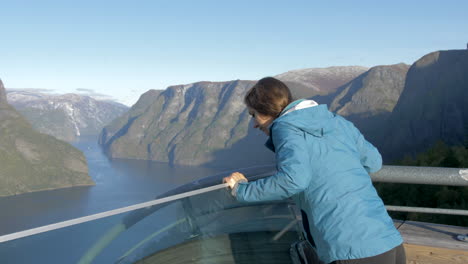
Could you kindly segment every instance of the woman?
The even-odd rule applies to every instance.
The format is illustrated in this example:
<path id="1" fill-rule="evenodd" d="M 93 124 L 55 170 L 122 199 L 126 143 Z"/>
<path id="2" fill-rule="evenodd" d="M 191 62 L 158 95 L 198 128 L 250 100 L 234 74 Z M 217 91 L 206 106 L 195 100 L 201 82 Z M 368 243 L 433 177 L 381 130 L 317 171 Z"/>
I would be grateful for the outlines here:
<path id="1" fill-rule="evenodd" d="M 247 93 L 244 100 L 250 113 L 254 119 L 254 127 L 260 129 L 270 137 L 265 145 L 276 153 L 277 171 L 275 175 L 251 183 L 240 173 L 234 173 L 224 179 L 230 186 L 238 201 L 249 202 L 279 200 L 291 197 L 301 210 L 305 229 L 308 239 L 316 248 L 320 259 L 326 263 L 358 263 L 401 264 L 405 263 L 405 255 L 400 234 L 396 229 L 372 183 L 369 174 L 378 171 L 382 164 L 381 156 L 376 148 L 367 141 L 352 123 L 339 116 L 329 112 L 326 105 L 318 105 L 315 101 L 302 99 L 293 102 L 288 86 L 276 79 L 268 77 L 257 82 Z"/>

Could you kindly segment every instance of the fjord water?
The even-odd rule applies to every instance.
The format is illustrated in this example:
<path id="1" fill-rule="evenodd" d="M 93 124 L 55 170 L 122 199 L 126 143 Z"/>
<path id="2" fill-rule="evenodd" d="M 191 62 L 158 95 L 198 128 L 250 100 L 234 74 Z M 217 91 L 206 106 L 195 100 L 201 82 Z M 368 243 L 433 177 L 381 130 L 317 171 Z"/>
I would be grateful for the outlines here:
<path id="1" fill-rule="evenodd" d="M 0 235 L 7 234 L 71 219 L 148 201 L 176 187 L 194 180 L 219 173 L 220 169 L 187 166 L 178 166 L 172 167 L 165 163 L 137 160 L 108 159 L 102 151 L 95 138 L 85 138 L 72 144 L 84 153 L 88 161 L 89 173 L 96 184 L 95 186 L 76 187 L 30 193 L 0 198 Z"/>

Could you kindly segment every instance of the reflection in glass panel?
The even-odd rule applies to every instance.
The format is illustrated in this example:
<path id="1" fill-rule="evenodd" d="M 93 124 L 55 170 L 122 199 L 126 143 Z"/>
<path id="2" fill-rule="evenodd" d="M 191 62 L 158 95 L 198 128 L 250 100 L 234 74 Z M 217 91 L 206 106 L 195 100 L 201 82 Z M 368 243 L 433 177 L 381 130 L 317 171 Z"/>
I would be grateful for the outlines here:
<path id="1" fill-rule="evenodd" d="M 239 263 L 238 258 L 251 261 L 263 259 L 270 260 L 282 256 L 289 261 L 289 244 L 298 238 L 296 232 L 283 234 L 277 234 L 294 220 L 293 216 L 286 202 L 262 204 L 241 204 L 235 201 L 229 192 L 225 190 L 220 190 L 187 198 L 179 201 L 176 210 L 177 219 L 166 225 L 164 229 L 151 234 L 138 245 L 140 249 L 134 248 L 127 252 L 121 263 L 133 263 L 138 260 L 144 259 L 144 263 L 154 263 L 194 261 L 210 261 L 214 263 L 221 263 L 218 261 L 228 261 L 228 263 Z M 157 212 L 144 220 L 158 216 Z"/>
<path id="2" fill-rule="evenodd" d="M 297 224 L 287 201 L 279 202 L 251 204 L 242 204 L 237 202 L 226 188 L 182 199 L 113 216 L 0 244 L 0 263 L 166 263 L 200 262 L 207 263 L 250 263 L 254 260 L 258 263 L 282 263 L 289 262 L 289 245 L 299 237 L 293 227 Z"/>

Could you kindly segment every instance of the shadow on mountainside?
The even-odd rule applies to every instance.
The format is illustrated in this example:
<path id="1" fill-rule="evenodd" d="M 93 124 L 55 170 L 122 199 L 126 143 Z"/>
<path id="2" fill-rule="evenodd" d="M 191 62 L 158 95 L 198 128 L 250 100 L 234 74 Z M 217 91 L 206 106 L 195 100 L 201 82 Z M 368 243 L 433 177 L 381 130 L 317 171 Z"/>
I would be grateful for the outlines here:
<path id="1" fill-rule="evenodd" d="M 408 72 L 404 89 L 387 123 L 384 131 L 386 139 L 383 146 L 383 152 L 387 154 L 390 161 L 397 161 L 408 155 L 414 157 L 419 153 L 426 151 L 438 141 L 442 141 L 451 146 L 463 145 L 468 139 L 468 50 L 451 50 L 430 53 L 413 64 Z"/>
<path id="2" fill-rule="evenodd" d="M 213 160 L 202 165 L 204 166 L 218 168 L 222 168 L 227 170 L 241 168 L 260 166 L 275 163 L 274 153 L 265 147 L 264 144 L 268 138 L 261 131 L 254 129 L 251 121 L 249 125 L 247 136 L 233 144 L 230 148 L 220 150 L 213 153 Z"/>
<path id="3" fill-rule="evenodd" d="M 385 133 L 387 129 L 386 125 L 390 116 L 390 113 L 383 113 L 372 116 L 352 115 L 345 117 L 345 118 L 350 121 L 356 126 L 367 141 L 368 141 L 378 149 L 382 156 L 384 164 L 390 163 L 387 153 L 384 152 L 383 147 L 386 141 L 388 140 Z"/>
<path id="4" fill-rule="evenodd" d="M 225 170 L 258 166 L 269 164 L 273 164 L 275 161 L 274 153 L 267 149 L 264 145 L 268 137 L 259 130 L 255 129 L 254 130 L 252 120 L 249 124 L 248 132 L 247 136 L 235 143 L 231 147 L 214 152 L 213 155 L 214 159 L 211 161 L 203 164 L 203 166 L 227 169 Z M 388 112 L 370 117 L 358 115 L 353 115 L 345 118 L 354 123 L 357 128 L 361 131 L 365 138 L 380 150 L 382 145 L 385 143 L 385 138 L 382 134 L 382 128 L 389 116 Z M 384 160 L 386 155 L 382 153 Z"/>

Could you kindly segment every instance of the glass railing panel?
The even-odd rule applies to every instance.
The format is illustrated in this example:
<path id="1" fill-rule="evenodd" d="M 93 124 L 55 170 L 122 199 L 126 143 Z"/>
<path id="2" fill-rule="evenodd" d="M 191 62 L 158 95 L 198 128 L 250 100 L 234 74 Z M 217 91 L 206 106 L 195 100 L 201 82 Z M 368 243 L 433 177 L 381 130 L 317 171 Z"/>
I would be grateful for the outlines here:
<path id="1" fill-rule="evenodd" d="M 204 215 L 193 216 L 182 225 L 162 235 L 162 240 L 147 241 L 141 248 L 130 253 L 121 263 L 136 263 L 143 260 L 147 263 L 169 263 L 169 260 L 182 263 L 252 263 L 267 258 L 282 259 L 282 262 L 274 262 L 270 261 L 266 263 L 289 263 L 289 250 L 290 244 L 299 238 L 294 227 L 284 233 L 280 232 L 291 224 L 292 218 L 286 204 L 263 205 L 259 204 L 255 206 L 232 208 L 217 212 L 210 212 Z M 171 244 L 166 243 L 170 240 Z"/>
<path id="2" fill-rule="evenodd" d="M 22 238 L 0 243 L 0 263 L 77 263 L 80 258 L 88 249 L 90 244 L 94 243 L 97 236 L 101 236 L 111 226 L 113 226 L 120 222 L 124 215 L 117 215 L 77 225 L 29 236 Z"/>
<path id="3" fill-rule="evenodd" d="M 185 238 L 191 235 L 187 226 L 183 213 L 183 208 L 178 200 L 169 204 L 165 204 L 150 214 L 146 214 L 148 210 L 152 211 L 152 209 L 146 208 L 134 211 L 126 215 L 119 224 L 124 225 L 126 229 L 112 240 L 109 244 L 102 248 L 97 247 L 98 242 L 106 236 L 112 233 L 113 227 L 107 227 L 107 233 L 103 236 L 95 236 L 95 241 L 88 245 L 88 249 L 82 258 L 82 263 L 106 263 L 110 261 L 113 263 L 131 263 L 129 256 L 146 248 L 149 242 L 157 244 L 159 248 L 165 248 L 177 244 Z M 94 247 L 96 250 L 97 255 L 91 253 Z"/>
<path id="4" fill-rule="evenodd" d="M 162 256 L 177 257 L 177 250 L 171 251 L 174 247 L 192 245 L 191 250 L 181 257 L 207 259 L 226 258 L 231 260 L 244 259 L 254 256 L 258 258 L 275 256 L 280 251 L 283 257 L 287 255 L 290 242 L 298 238 L 295 228 L 296 221 L 288 201 L 267 203 L 247 204 L 238 203 L 228 190 L 224 188 L 161 204 L 111 216 L 96 220 L 9 241 L 0 243 L 0 263 L 134 263 L 146 258 L 157 258 Z"/>
<path id="5" fill-rule="evenodd" d="M 219 190 L 180 200 L 176 218 L 167 223 L 167 228 L 166 232 L 159 234 L 160 239 L 151 240 L 150 238 L 144 239 L 145 243 L 140 243 L 138 248 L 128 251 L 125 258 L 121 263 L 133 263 L 144 258 L 155 254 L 173 246 L 192 243 L 189 255 L 196 258 L 205 258 L 210 259 L 219 254 L 223 256 L 232 258 L 239 257 L 235 252 L 243 252 L 240 256 L 249 253 L 252 257 L 256 251 L 252 249 L 248 252 L 244 252 L 238 247 L 243 243 L 233 243 L 241 239 L 245 245 L 249 245 L 249 241 L 257 242 L 263 240 L 273 245 L 283 237 L 279 233 L 288 226 L 295 232 L 295 228 L 289 224 L 295 220 L 287 202 L 280 202 L 249 204 L 243 204 L 236 202 L 227 190 Z M 289 249 L 289 243 L 286 247 L 283 240 L 283 253 L 287 253 Z M 157 214 L 146 217 L 151 220 Z M 273 250 L 267 254 L 274 254 Z M 262 249 L 268 251 L 269 247 Z M 298 238 L 296 233 L 294 239 Z"/>

